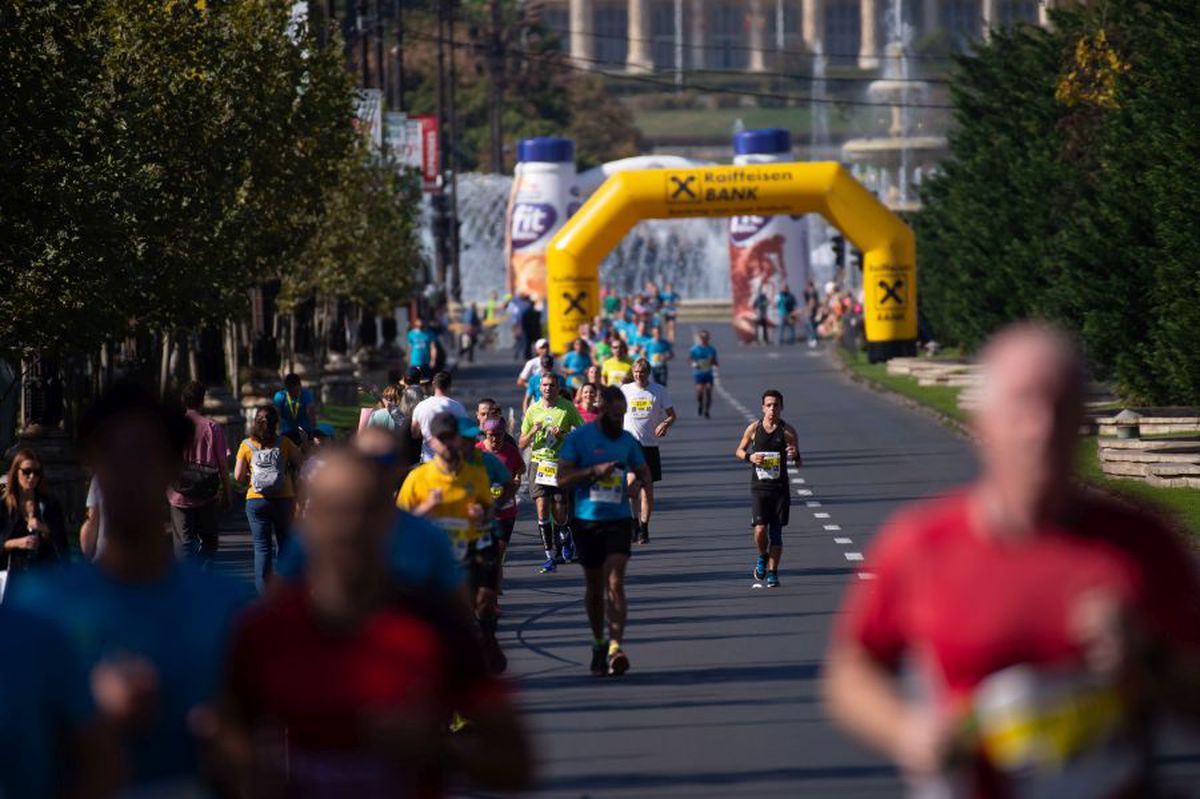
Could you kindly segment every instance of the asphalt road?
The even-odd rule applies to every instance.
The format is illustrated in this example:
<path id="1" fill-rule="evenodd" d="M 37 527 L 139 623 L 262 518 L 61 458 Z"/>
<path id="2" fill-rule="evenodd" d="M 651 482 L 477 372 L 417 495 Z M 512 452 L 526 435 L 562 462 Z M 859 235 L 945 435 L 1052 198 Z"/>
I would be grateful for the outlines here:
<path id="1" fill-rule="evenodd" d="M 577 566 L 544 576 L 535 572 L 542 559 L 529 506 L 524 509 L 507 566 L 501 635 L 535 735 L 542 767 L 541 797 L 731 797 L 765 793 L 786 796 L 896 796 L 901 787 L 892 770 L 833 731 L 819 707 L 817 679 L 823 650 L 842 593 L 876 527 L 902 503 L 936 494 L 972 476 L 975 466 L 966 443 L 939 425 L 847 380 L 825 356 L 802 347 L 748 348 L 735 344 L 726 325 L 711 326 L 722 364 L 712 420 L 698 419 L 687 361 L 676 361 L 669 387 L 681 418 L 662 445 L 665 479 L 659 486 L 650 546 L 637 548 L 629 569 L 630 618 L 625 643 L 633 668 L 621 679 L 593 679 L 588 673 L 590 637 L 582 604 L 582 577 Z M 804 461 L 785 538 L 779 590 L 754 589 L 750 572 L 756 555 L 749 531 L 749 472 L 732 453 L 765 388 L 777 388 L 785 394 L 784 417 L 798 429 Z M 463 396 L 474 396 L 485 387 L 496 393 L 515 367 L 490 365 L 464 369 Z M 681 326 L 679 340 L 691 342 L 693 326 Z"/>

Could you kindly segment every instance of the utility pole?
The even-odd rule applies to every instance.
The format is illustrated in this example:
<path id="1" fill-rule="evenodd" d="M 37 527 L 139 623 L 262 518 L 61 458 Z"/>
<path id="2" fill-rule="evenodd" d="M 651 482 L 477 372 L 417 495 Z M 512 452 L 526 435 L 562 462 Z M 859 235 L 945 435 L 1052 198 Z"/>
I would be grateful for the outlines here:
<path id="1" fill-rule="evenodd" d="M 369 54 L 369 40 L 367 26 L 367 0 L 358 0 L 357 30 L 359 39 L 361 58 L 361 86 L 365 89 L 370 87 Z"/>
<path id="2" fill-rule="evenodd" d="M 437 283 L 440 290 L 445 291 L 447 284 L 448 251 L 449 237 L 445 189 L 445 181 L 447 154 L 446 115 L 445 38 L 445 24 L 446 0 L 436 0 L 436 112 L 438 128 L 438 169 L 442 185 L 438 186 L 433 198 L 435 246 L 435 264 Z"/>
<path id="3" fill-rule="evenodd" d="M 674 72 L 676 91 L 682 90 L 683 81 L 683 0 L 674 0 Z"/>
<path id="4" fill-rule="evenodd" d="M 502 20 L 500 0 L 489 0 L 491 26 L 488 57 L 490 77 L 489 94 L 489 114 L 491 145 L 491 168 L 493 173 L 501 175 L 504 171 L 503 139 L 501 113 L 501 107 L 504 90 L 505 56 L 501 28 Z"/>
<path id="5" fill-rule="evenodd" d="M 381 106 L 387 94 L 387 79 L 384 49 L 385 48 L 382 9 L 383 0 L 375 0 L 375 11 L 372 21 L 375 39 L 376 61 L 375 70 L 378 82 L 377 86 L 381 91 Z"/>
<path id="6" fill-rule="evenodd" d="M 448 0 L 448 42 L 450 46 L 449 100 L 448 115 L 449 119 L 450 157 L 451 180 L 450 185 L 450 245 L 451 265 L 450 296 L 456 301 L 461 301 L 460 253 L 457 180 L 460 169 L 459 152 L 459 137 L 456 101 L 457 73 L 457 61 L 454 36 L 455 26 L 455 11 L 454 0 Z"/>
<path id="7" fill-rule="evenodd" d="M 393 0 L 394 6 L 394 28 L 396 48 L 396 54 L 395 61 L 396 69 L 394 93 L 395 97 L 393 109 L 399 111 L 405 111 L 405 87 L 403 5 L 402 0 Z"/>

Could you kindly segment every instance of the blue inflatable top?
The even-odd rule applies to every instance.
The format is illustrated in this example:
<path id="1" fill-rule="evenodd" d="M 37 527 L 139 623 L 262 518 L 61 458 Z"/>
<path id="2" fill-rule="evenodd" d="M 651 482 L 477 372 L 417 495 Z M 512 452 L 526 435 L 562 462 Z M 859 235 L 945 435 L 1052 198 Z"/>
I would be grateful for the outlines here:
<path id="1" fill-rule="evenodd" d="M 556 137 L 536 137 L 522 140 L 518 143 L 517 152 L 517 161 L 522 162 L 565 163 L 573 163 L 575 159 L 575 146 L 573 140 Z"/>
<path id="2" fill-rule="evenodd" d="M 767 128 L 769 129 L 748 130 L 737 133 L 733 139 L 733 148 L 735 155 L 768 154 L 791 153 L 791 138 L 788 130 L 777 128 Z"/>

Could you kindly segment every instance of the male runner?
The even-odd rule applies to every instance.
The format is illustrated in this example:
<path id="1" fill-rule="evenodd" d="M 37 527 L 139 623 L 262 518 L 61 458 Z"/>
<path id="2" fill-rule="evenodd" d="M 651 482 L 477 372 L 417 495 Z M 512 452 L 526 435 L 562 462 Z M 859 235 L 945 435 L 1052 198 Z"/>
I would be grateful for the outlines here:
<path id="1" fill-rule="evenodd" d="M 475 447 L 498 459 L 508 470 L 508 481 L 498 481 L 492 476 L 491 488 L 496 512 L 495 536 L 497 541 L 498 569 L 497 593 L 502 593 L 505 554 L 513 533 L 518 513 L 516 495 L 525 472 L 525 463 L 515 441 L 508 435 L 504 420 L 498 415 L 494 418 L 486 418 L 481 425 L 483 436 Z"/>
<path id="2" fill-rule="evenodd" d="M 659 296 L 667 341 L 676 341 L 676 321 L 678 312 L 679 294 L 675 291 L 672 282 L 667 282 L 664 290 Z"/>
<path id="3" fill-rule="evenodd" d="M 445 529 L 468 576 L 471 597 L 483 639 L 485 656 L 493 673 L 505 671 L 506 659 L 496 639 L 497 622 L 495 613 L 498 558 L 491 531 L 492 505 L 491 481 L 483 463 L 472 457 L 478 430 L 471 421 L 446 412 L 436 415 L 431 422 L 429 443 L 434 453 L 433 458 L 410 471 L 401 487 L 396 503 L 399 508 L 430 519 Z"/>
<path id="4" fill-rule="evenodd" d="M 624 429 L 633 435 L 642 447 L 652 480 L 640 483 L 636 494 L 631 491 L 636 508 L 635 518 L 637 542 L 641 544 L 649 544 L 649 523 L 653 507 L 653 484 L 662 480 L 662 471 L 658 440 L 664 437 L 677 418 L 668 390 L 660 384 L 651 380 L 651 365 L 645 358 L 639 358 L 633 365 L 634 382 L 623 385 L 621 390 L 626 400 L 627 410 L 623 422 Z"/>
<path id="5" fill-rule="evenodd" d="M 421 461 L 425 462 L 433 459 L 434 451 L 430 440 L 432 436 L 430 426 L 433 419 L 446 411 L 460 418 L 466 417 L 467 413 L 462 404 L 450 396 L 452 377 L 448 372 L 438 372 L 432 377 L 433 395 L 421 400 L 412 411 L 411 433 L 414 438 L 419 437 L 421 441 Z"/>
<path id="6" fill-rule="evenodd" d="M 674 353 L 672 343 L 663 337 L 662 328 L 654 325 L 651 329 L 649 340 L 644 344 L 644 356 L 649 362 L 652 377 L 655 383 L 666 386 L 668 379 L 668 362 L 674 358 Z"/>
<path id="7" fill-rule="evenodd" d="M 612 386 L 619 386 L 631 380 L 632 362 L 630 358 L 628 344 L 622 339 L 618 338 L 612 343 L 613 355 L 602 363 L 602 375 L 605 385 Z"/>
<path id="8" fill-rule="evenodd" d="M 714 370 L 718 365 L 717 350 L 710 345 L 710 333 L 706 330 L 701 330 L 697 335 L 697 343 L 689 352 L 689 357 L 692 367 L 698 405 L 698 414 L 710 418 L 711 403 L 714 380 Z"/>
<path id="9" fill-rule="evenodd" d="M 1200 721 L 1200 580 L 1193 551 L 1163 522 L 1134 505 L 1077 487 L 1072 476 L 1086 380 L 1077 347 L 1062 332 L 1024 323 L 1000 333 L 984 350 L 982 399 L 972 424 L 981 467 L 981 477 L 961 490 L 901 510 L 876 537 L 858 579 L 852 581 L 824 668 L 826 705 L 838 723 L 891 759 L 925 795 L 997 797 L 1141 797 L 1162 795 L 1155 787 L 1154 735 L 1165 712 L 1192 722 Z M 911 665 L 901 678 L 900 663 Z"/>
<path id="10" fill-rule="evenodd" d="M 585 604 L 593 637 L 591 671 L 596 677 L 608 674 L 619 676 L 629 669 L 629 660 L 621 646 L 627 615 L 624 581 L 626 566 L 631 553 L 632 519 L 628 498 L 627 475 L 633 473 L 632 487 L 649 483 L 651 477 L 642 449 L 632 435 L 622 429 L 626 408 L 625 396 L 617 387 L 607 386 L 601 392 L 599 419 L 576 430 L 569 435 L 559 454 L 559 481 L 564 486 L 574 486 L 576 541 L 586 580 Z M 609 641 L 604 640 L 606 595 Z"/>
<path id="11" fill-rule="evenodd" d="M 567 518 L 565 497 L 557 482 L 558 453 L 567 434 L 584 423 L 578 411 L 569 400 L 561 396 L 557 375 L 546 373 L 541 376 L 541 399 L 530 405 L 523 419 L 519 444 L 520 449 L 531 448 L 528 484 L 530 496 L 535 502 L 539 529 L 547 558 L 540 569 L 541 573 L 555 572 L 558 561 L 568 562 L 574 559 L 575 551 Z"/>
<path id="12" fill-rule="evenodd" d="M 771 589 L 779 587 L 778 569 L 782 550 L 782 530 L 789 522 L 790 504 L 788 465 L 789 459 L 799 466 L 798 438 L 794 429 L 782 419 L 783 397 L 779 391 L 770 388 L 762 396 L 762 418 L 747 427 L 735 452 L 737 458 L 751 464 L 752 523 L 758 556 L 752 575 L 757 582 L 766 578 L 766 588 Z"/>

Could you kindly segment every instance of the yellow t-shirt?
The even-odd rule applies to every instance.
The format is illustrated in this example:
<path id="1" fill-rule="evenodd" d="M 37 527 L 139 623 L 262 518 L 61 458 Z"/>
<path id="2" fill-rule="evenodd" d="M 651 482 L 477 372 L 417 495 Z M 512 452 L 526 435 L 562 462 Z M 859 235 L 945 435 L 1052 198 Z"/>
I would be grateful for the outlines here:
<path id="1" fill-rule="evenodd" d="M 413 469 L 406 478 L 397 497 L 397 507 L 411 512 L 421 505 L 432 491 L 440 489 L 442 493 L 442 500 L 426 517 L 443 527 L 455 542 L 470 542 L 479 539 L 487 529 L 479 529 L 473 526 L 468 517 L 467 508 L 472 503 L 477 503 L 486 508 L 493 503 L 490 481 L 483 463 L 465 463 L 457 474 L 445 473 L 435 461 L 429 461 Z"/>
<path id="2" fill-rule="evenodd" d="M 246 500 L 269 498 L 274 499 L 295 497 L 295 492 L 292 474 L 301 465 L 302 455 L 297 445 L 287 437 L 278 436 L 276 443 L 281 452 L 282 460 L 280 467 L 284 473 L 283 480 L 279 489 L 267 497 L 254 490 L 252 483 L 252 453 L 251 444 L 262 449 L 261 442 L 252 437 L 242 440 L 236 456 L 236 461 L 244 461 L 247 468 L 247 486 Z"/>
<path id="3" fill-rule="evenodd" d="M 632 361 L 628 358 L 622 359 L 614 356 L 604 361 L 602 368 L 602 378 L 605 385 L 614 386 L 619 386 L 626 382 L 631 375 L 632 369 Z"/>

